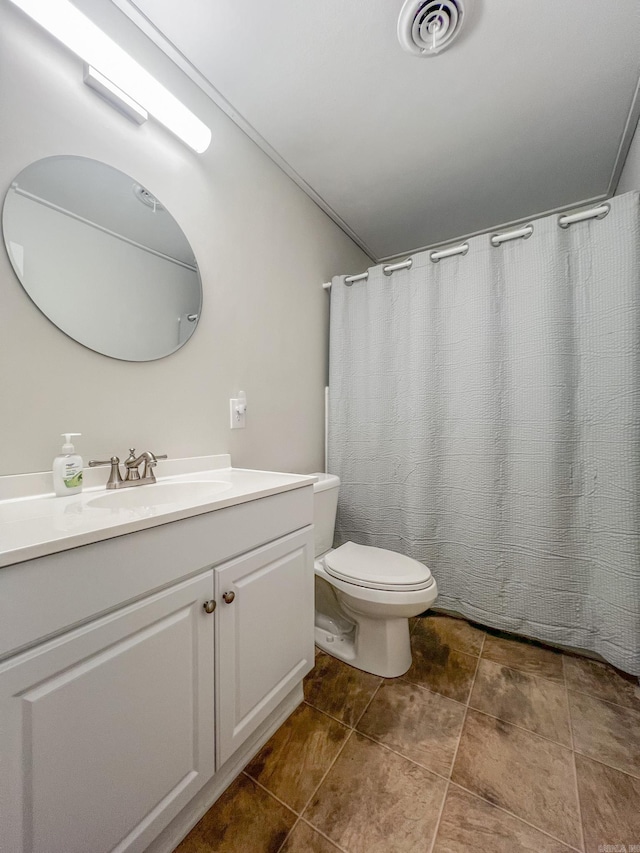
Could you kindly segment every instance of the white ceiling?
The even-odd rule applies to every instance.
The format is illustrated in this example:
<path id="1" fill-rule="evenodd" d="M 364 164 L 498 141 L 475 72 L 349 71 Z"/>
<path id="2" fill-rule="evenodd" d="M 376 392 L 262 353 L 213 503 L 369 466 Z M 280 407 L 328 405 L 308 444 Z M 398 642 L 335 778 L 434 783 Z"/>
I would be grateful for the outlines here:
<path id="1" fill-rule="evenodd" d="M 613 193 L 638 115 L 634 100 L 640 74 L 640 2 L 628 0 L 464 0 L 470 13 L 459 40 L 437 57 L 419 58 L 401 50 L 395 28 L 402 0 L 323 0 L 317 3 L 294 0 L 112 0 L 183 67 L 377 261 L 603 196 Z"/>

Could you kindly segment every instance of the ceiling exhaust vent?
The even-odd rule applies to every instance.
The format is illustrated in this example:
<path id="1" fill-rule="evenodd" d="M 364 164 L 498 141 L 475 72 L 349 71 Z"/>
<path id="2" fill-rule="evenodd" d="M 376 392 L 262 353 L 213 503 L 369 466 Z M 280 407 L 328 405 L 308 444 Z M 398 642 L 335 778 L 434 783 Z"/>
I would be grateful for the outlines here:
<path id="1" fill-rule="evenodd" d="M 153 210 L 155 212 L 164 210 L 163 205 L 145 188 L 141 184 L 134 183 L 132 188 L 134 194 L 138 199 L 142 203 Z"/>
<path id="2" fill-rule="evenodd" d="M 460 33 L 464 20 L 464 8 L 462 0 L 405 0 L 399 16 L 397 32 L 401 47 L 411 53 L 423 57 L 436 55 L 446 49 Z"/>

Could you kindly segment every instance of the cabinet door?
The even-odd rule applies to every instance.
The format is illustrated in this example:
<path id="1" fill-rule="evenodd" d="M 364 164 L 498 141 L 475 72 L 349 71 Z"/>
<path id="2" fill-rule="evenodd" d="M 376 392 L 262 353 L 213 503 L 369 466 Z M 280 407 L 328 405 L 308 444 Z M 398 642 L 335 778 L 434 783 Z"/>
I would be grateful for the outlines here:
<path id="1" fill-rule="evenodd" d="M 213 574 L 211 570 L 144 599 L 39 646 L 0 665 L 0 801 L 3 810 L 0 850 L 7 853 L 94 853 L 141 851 L 214 773 L 213 617 L 205 612 L 202 604 L 213 595 Z"/>
<path id="2" fill-rule="evenodd" d="M 227 760 L 312 668 L 314 659 L 314 631 L 313 528 L 309 527 L 249 553 L 216 569 L 217 631 L 216 683 L 218 734 L 218 766 Z"/>

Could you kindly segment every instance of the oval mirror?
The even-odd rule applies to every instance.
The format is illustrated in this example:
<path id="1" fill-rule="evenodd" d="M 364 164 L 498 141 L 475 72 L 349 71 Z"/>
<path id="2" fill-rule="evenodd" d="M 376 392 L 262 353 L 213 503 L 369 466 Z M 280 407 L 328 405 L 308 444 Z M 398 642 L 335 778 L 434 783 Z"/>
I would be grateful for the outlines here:
<path id="1" fill-rule="evenodd" d="M 193 334 L 201 311 L 202 288 L 195 256 L 184 234 L 172 216 L 147 189 L 127 175 L 101 162 L 77 156 L 56 156 L 39 160 L 25 168 L 14 180 L 5 198 L 2 223 L 5 245 L 14 270 L 31 300 L 61 331 L 88 348 L 114 358 L 133 361 L 161 359 L 180 348 Z"/>

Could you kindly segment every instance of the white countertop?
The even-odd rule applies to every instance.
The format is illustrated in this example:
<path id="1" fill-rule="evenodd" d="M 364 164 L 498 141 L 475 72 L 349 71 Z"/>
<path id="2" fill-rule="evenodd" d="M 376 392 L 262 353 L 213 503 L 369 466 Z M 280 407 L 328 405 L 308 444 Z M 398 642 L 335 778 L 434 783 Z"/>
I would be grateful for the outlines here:
<path id="1" fill-rule="evenodd" d="M 156 471 L 157 483 L 214 483 L 211 494 L 201 495 L 202 486 L 192 497 L 181 490 L 175 501 L 168 502 L 165 492 L 162 504 L 154 504 L 154 485 L 144 485 L 122 490 L 107 491 L 105 485 L 109 468 L 85 469 L 85 483 L 89 485 L 82 493 L 60 498 L 44 490 L 51 487 L 51 473 L 0 477 L 0 513 L 0 567 L 6 566 L 216 510 L 312 484 L 317 478 L 312 475 L 300 475 L 232 468 L 227 454 L 193 459 L 159 461 Z M 136 506 L 112 508 L 92 505 L 92 501 L 100 496 L 134 493 Z"/>

